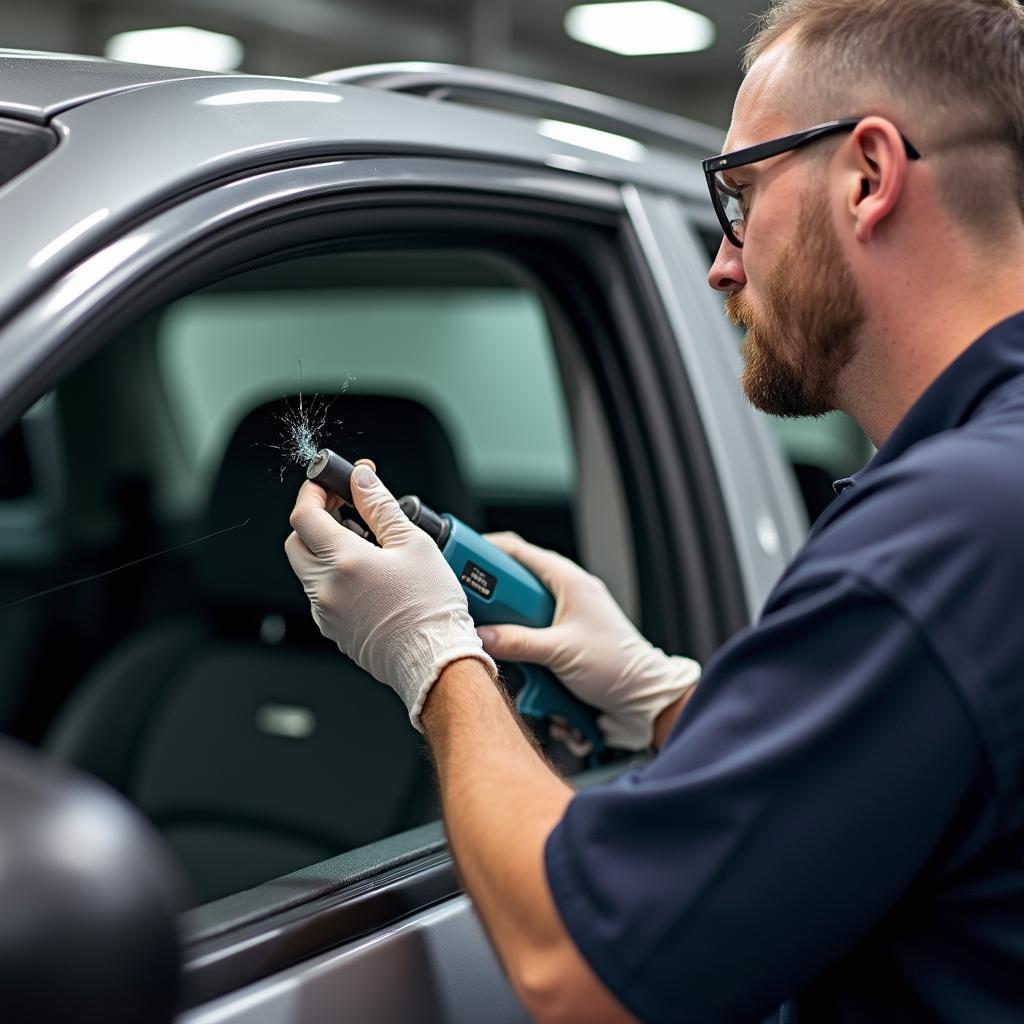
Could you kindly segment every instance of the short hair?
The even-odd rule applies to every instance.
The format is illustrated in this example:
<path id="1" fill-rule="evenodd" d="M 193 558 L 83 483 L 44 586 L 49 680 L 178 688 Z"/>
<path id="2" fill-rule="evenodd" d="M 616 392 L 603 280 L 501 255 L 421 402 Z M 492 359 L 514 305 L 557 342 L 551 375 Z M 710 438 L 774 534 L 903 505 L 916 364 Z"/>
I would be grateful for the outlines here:
<path id="1" fill-rule="evenodd" d="M 903 114 L 900 128 L 926 157 L 932 154 L 942 200 L 954 218 L 970 229 L 999 232 L 1009 216 L 1024 218 L 1024 11 L 1015 0 L 773 0 L 743 54 L 744 73 L 783 34 L 793 30 L 798 74 L 789 98 L 795 114 L 819 120 L 884 112 L 870 109 L 872 102 Z"/>

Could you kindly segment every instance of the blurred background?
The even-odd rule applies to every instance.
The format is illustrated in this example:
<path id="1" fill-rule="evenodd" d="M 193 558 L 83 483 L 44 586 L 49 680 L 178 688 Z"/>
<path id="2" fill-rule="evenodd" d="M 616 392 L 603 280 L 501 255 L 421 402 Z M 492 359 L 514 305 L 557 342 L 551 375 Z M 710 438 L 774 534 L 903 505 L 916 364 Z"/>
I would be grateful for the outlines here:
<path id="1" fill-rule="evenodd" d="M 345 66 L 409 60 L 450 62 L 516 73 L 607 93 L 726 128 L 739 79 L 739 53 L 765 0 L 688 0 L 685 6 L 663 0 L 636 0 L 580 4 L 567 0 L 174 0 L 0 0 L 0 46 L 101 55 L 150 63 L 301 77 Z"/>

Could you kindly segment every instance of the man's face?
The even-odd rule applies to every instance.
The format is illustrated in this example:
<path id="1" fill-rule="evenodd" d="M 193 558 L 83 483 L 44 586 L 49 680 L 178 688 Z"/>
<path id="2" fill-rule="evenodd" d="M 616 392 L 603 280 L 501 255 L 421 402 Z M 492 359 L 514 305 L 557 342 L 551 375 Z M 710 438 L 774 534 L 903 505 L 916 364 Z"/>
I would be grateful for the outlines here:
<path id="1" fill-rule="evenodd" d="M 746 396 L 755 406 L 771 414 L 790 417 L 822 414 L 836 408 L 840 374 L 857 353 L 859 336 L 866 319 L 866 309 L 858 284 L 845 256 L 828 207 L 828 161 L 819 150 L 791 152 L 729 172 L 750 202 L 742 250 L 725 239 L 709 275 L 710 286 L 730 294 L 725 307 L 731 321 L 748 329 L 742 351 L 745 364 L 741 380 Z M 759 58 L 746 77 L 738 95 L 725 151 L 740 149 L 809 126 L 791 111 L 794 52 L 785 35 Z"/>
<path id="2" fill-rule="evenodd" d="M 811 190 L 816 197 L 803 203 L 790 241 L 775 254 L 767 270 L 757 307 L 745 289 L 730 294 L 725 304 L 729 319 L 748 330 L 742 348 L 744 365 L 741 382 L 748 400 L 756 407 L 774 416 L 791 417 L 822 415 L 835 409 L 840 375 L 858 351 L 858 336 L 867 316 L 863 299 L 842 251 L 823 194 Z"/>

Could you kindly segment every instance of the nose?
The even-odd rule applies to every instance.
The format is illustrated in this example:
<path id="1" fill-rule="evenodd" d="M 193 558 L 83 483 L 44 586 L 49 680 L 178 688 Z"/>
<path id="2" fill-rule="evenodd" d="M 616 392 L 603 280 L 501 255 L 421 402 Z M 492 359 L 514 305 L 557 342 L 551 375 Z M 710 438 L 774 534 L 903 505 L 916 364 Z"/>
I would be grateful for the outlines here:
<path id="1" fill-rule="evenodd" d="M 722 292 L 737 292 L 745 285 L 746 281 L 742 258 L 742 250 L 734 245 L 724 235 L 716 257 L 707 277 L 709 287 Z"/>

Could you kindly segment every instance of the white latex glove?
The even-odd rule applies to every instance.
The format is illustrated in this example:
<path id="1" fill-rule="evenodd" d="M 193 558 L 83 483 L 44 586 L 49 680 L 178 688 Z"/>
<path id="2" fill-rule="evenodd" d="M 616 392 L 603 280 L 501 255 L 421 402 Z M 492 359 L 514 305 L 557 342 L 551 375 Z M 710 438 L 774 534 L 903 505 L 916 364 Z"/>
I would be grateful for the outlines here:
<path id="1" fill-rule="evenodd" d="M 487 534 L 487 538 L 534 573 L 552 593 L 557 604 L 551 627 L 533 628 L 513 625 L 484 627 L 479 630 L 487 652 L 499 660 L 530 662 L 548 667 L 580 699 L 605 713 L 597 721 L 610 746 L 637 751 L 650 745 L 657 715 L 698 682 L 702 666 L 688 658 L 668 655 L 648 642 L 622 612 L 602 581 L 565 557 L 528 543 L 515 533 Z"/>
<path id="2" fill-rule="evenodd" d="M 462 587 L 433 540 L 406 517 L 395 498 L 368 466 L 358 465 L 351 479 L 354 504 L 382 546 L 378 547 L 340 524 L 332 514 L 342 502 L 312 482 L 303 483 L 289 521 L 294 531 L 285 542 L 285 552 L 310 601 L 313 617 L 323 635 L 374 677 L 394 689 L 406 705 L 412 725 L 421 732 L 420 714 L 431 687 L 448 663 L 469 656 L 480 660 L 496 681 L 497 667 L 484 651 L 473 624 Z"/>

